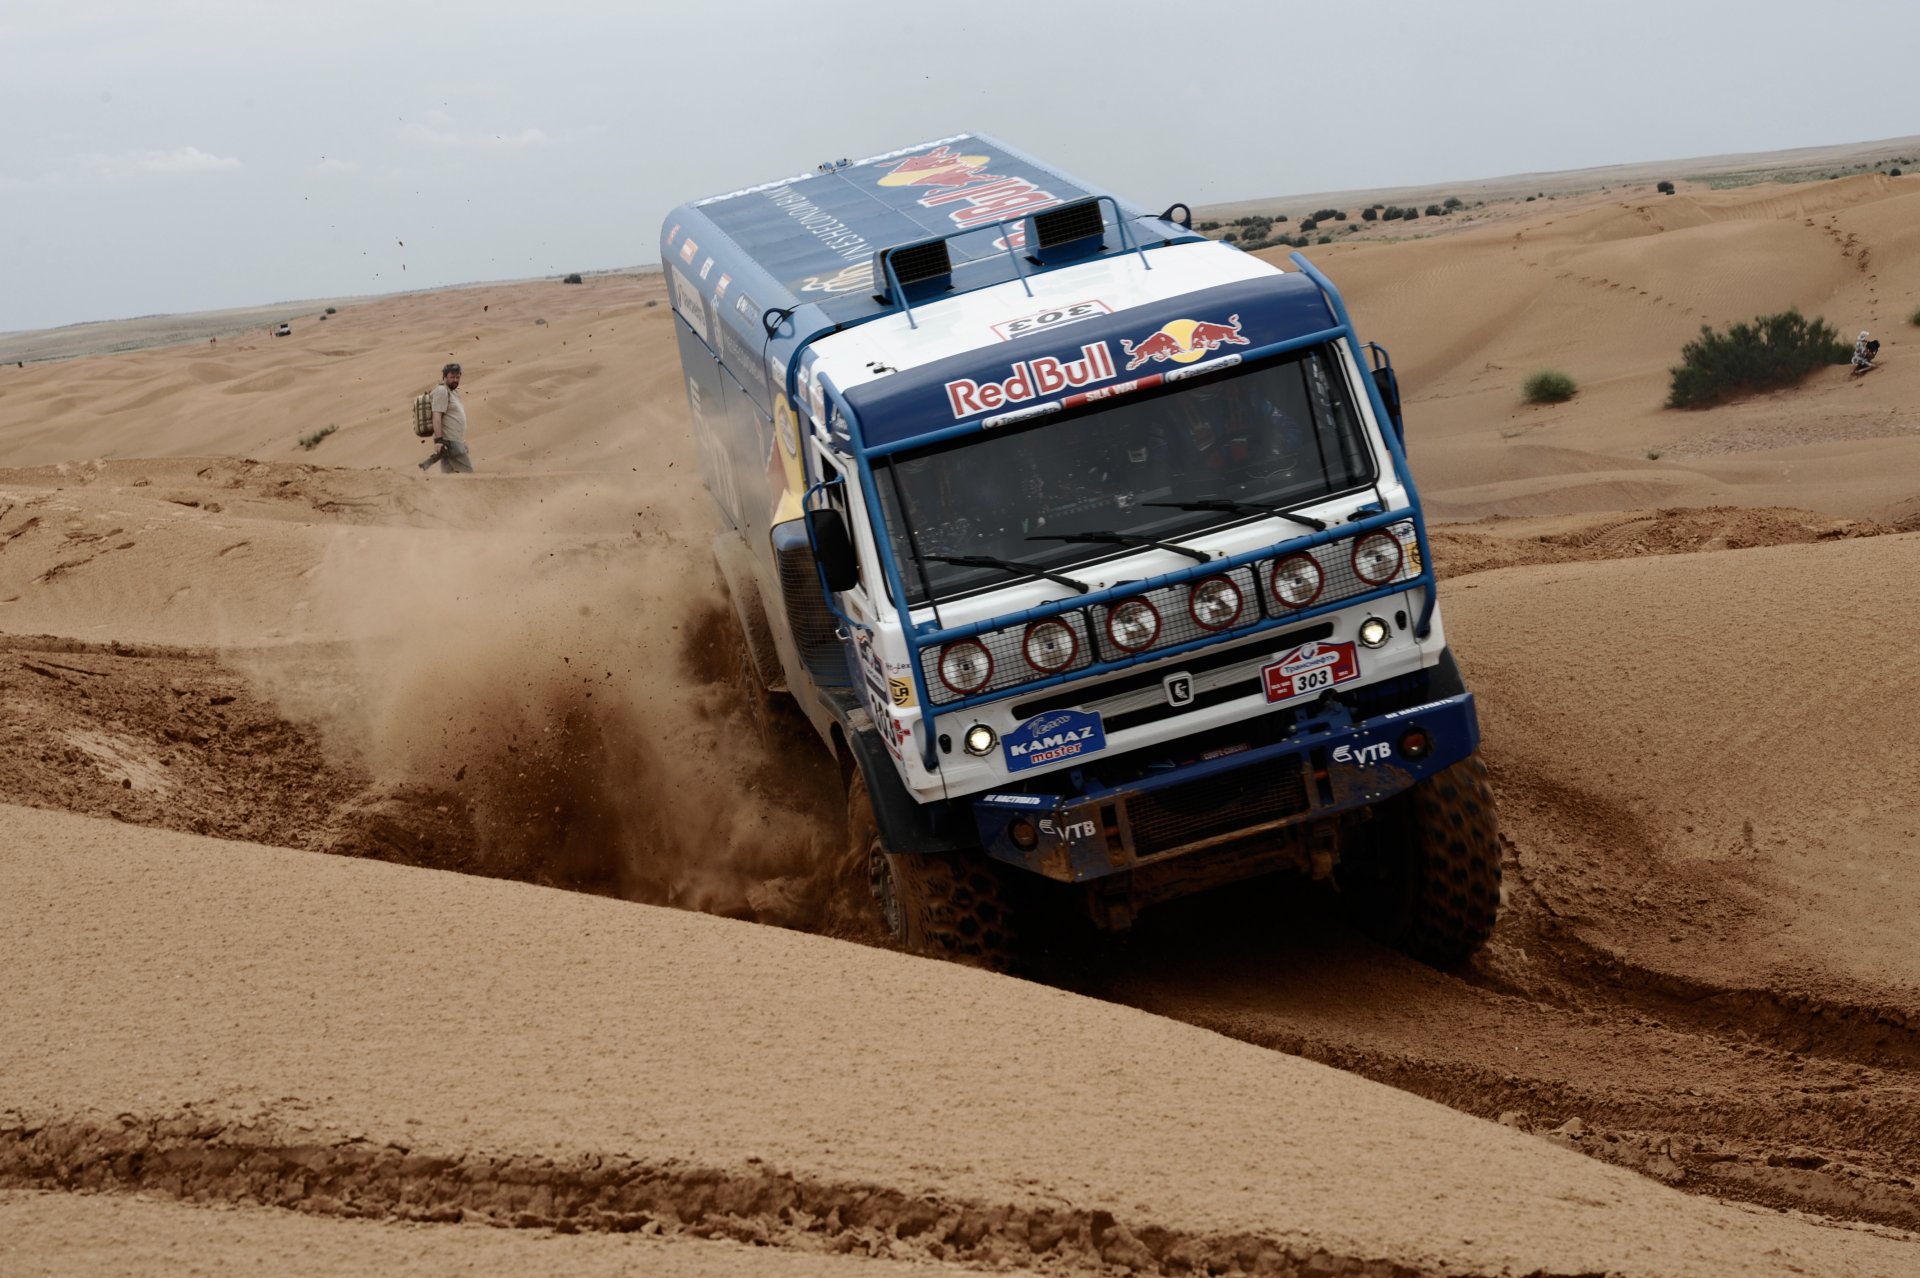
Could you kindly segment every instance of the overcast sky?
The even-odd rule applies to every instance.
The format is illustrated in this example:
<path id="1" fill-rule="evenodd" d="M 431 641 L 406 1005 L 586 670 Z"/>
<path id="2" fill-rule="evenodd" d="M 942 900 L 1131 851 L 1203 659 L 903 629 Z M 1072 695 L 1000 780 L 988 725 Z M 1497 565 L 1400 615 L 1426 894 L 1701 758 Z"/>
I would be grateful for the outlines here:
<path id="1" fill-rule="evenodd" d="M 1240 0 L 1206 5 L 1122 0 L 936 4 L 897 0 L 568 3 L 261 3 L 257 0 L 0 1 L 0 330 L 623 266 L 653 261 L 660 219 L 682 201 L 953 133 L 984 131 L 1146 206 L 1439 181 L 1920 134 L 1907 57 L 1920 35 L 1920 5 L 1910 0 L 1856 0 L 1840 9 L 1769 0 Z"/>

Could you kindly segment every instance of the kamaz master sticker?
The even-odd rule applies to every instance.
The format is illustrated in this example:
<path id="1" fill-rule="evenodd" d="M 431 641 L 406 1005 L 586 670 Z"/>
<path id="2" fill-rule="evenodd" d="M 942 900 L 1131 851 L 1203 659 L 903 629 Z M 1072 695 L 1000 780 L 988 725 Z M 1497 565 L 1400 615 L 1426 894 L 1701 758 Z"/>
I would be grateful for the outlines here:
<path id="1" fill-rule="evenodd" d="M 1094 713 L 1066 710 L 1029 719 L 1003 737 L 1003 748 L 1009 771 L 1021 771 L 1068 759 L 1091 755 L 1104 749 L 1106 745 L 1101 715 Z"/>

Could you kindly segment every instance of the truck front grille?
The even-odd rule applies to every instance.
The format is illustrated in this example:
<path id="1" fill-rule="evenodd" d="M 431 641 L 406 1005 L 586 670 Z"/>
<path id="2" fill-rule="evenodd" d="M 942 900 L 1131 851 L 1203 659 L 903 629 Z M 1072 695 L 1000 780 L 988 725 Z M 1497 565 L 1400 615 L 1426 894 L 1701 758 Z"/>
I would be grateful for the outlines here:
<path id="1" fill-rule="evenodd" d="M 1283 757 L 1259 768 L 1231 771 L 1140 794 L 1127 800 L 1127 813 L 1136 857 L 1148 857 L 1304 812 L 1309 805 L 1301 758 Z"/>

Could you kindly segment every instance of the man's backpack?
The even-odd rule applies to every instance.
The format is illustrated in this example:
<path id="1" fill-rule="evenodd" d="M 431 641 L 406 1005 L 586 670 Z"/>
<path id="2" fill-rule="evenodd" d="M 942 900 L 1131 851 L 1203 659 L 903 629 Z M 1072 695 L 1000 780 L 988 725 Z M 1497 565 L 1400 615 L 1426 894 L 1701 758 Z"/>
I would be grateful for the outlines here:
<path id="1" fill-rule="evenodd" d="M 432 387 L 413 398 L 413 429 L 416 436 L 423 438 L 433 436 L 433 425 Z"/>

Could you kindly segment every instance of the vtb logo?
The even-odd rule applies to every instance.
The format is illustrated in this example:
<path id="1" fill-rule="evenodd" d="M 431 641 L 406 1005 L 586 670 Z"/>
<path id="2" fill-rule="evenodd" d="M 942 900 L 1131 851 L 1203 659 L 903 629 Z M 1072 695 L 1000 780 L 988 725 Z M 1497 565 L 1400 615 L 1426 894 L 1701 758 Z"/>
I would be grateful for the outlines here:
<path id="1" fill-rule="evenodd" d="M 1235 313 L 1224 323 L 1183 319 L 1168 322 L 1152 335 L 1137 343 L 1121 338 L 1122 351 L 1131 358 L 1125 369 L 1131 371 L 1148 362 L 1190 363 L 1224 345 L 1250 345 L 1249 339 L 1242 335 L 1239 317 Z"/>

